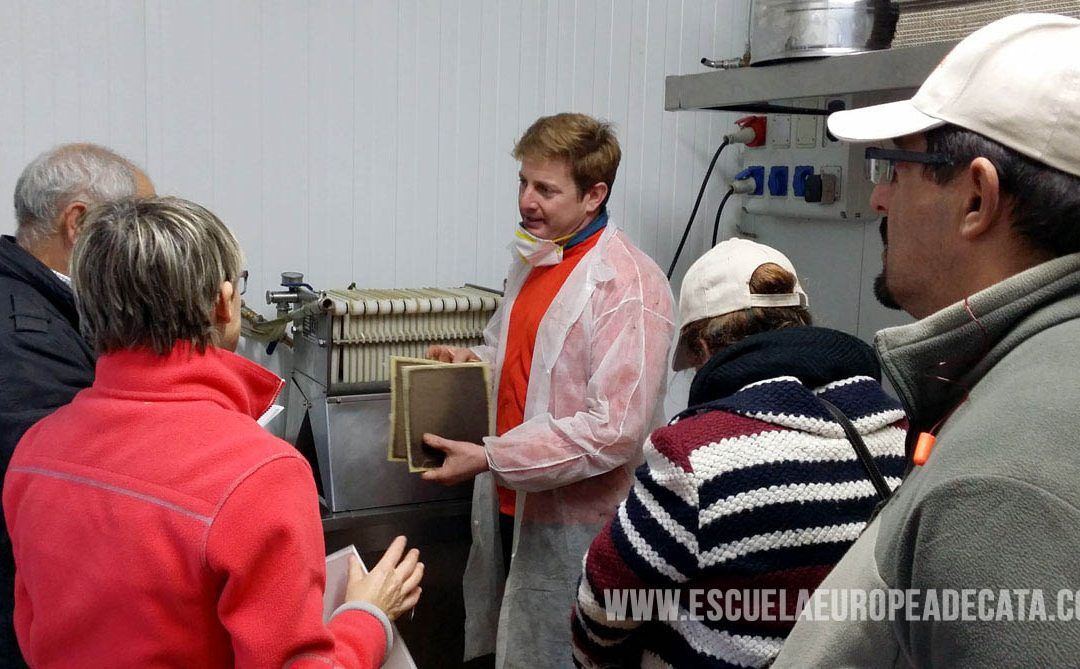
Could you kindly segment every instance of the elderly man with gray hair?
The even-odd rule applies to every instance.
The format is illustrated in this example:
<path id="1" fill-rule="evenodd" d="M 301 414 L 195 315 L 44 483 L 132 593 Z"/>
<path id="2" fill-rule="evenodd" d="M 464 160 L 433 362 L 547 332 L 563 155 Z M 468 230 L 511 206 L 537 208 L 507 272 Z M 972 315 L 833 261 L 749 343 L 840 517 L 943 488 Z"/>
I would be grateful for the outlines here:
<path id="1" fill-rule="evenodd" d="M 406 552 L 404 536 L 397 538 L 367 576 L 354 561 L 343 605 L 323 620 L 324 548 L 316 489 L 309 464 L 297 450 L 260 427 L 255 420 L 271 406 L 285 382 L 234 351 L 239 338 L 241 298 L 247 275 L 236 238 L 215 215 L 198 205 L 172 197 L 104 203 L 88 211 L 73 253 L 72 276 L 82 328 L 98 354 L 94 384 L 28 430 L 14 452 L 4 483 L 3 507 L 17 565 L 15 625 L 25 657 L 33 667 L 288 667 L 292 668 L 380 667 L 394 638 L 390 621 L 417 603 L 423 570 L 416 549 Z"/>
<path id="2" fill-rule="evenodd" d="M 0 477 L 16 444 L 29 426 L 66 403 L 93 380 L 94 358 L 92 350 L 79 334 L 78 319 L 68 277 L 71 256 L 81 216 L 89 205 L 124 197 L 153 195 L 153 186 L 144 173 L 128 160 L 106 148 L 92 144 L 64 144 L 40 155 L 26 167 L 17 182 L 14 199 L 17 227 L 15 236 L 0 237 L 0 361 Z M 6 531 L 0 534 L 0 667 L 23 666 L 12 625 L 14 567 Z"/>

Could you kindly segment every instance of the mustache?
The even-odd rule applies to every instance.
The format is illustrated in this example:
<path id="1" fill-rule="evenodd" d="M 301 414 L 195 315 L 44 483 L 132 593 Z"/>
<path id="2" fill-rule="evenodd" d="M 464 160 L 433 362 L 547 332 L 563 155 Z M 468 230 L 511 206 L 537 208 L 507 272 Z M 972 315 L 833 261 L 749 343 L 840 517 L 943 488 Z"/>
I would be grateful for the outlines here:
<path id="1" fill-rule="evenodd" d="M 879 231 L 883 245 L 887 245 L 887 233 L 888 217 L 886 216 L 881 219 L 879 226 Z"/>

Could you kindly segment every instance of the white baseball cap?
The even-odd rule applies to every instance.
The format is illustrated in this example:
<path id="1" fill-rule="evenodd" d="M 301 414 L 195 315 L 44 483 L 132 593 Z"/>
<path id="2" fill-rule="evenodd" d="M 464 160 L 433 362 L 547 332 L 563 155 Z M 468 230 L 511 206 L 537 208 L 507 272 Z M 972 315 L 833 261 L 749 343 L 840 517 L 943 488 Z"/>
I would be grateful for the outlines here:
<path id="1" fill-rule="evenodd" d="M 949 52 L 910 100 L 833 113 L 828 119 L 829 130 L 840 139 L 856 142 L 878 141 L 921 132 L 950 123 L 980 134 L 1046 165 L 1080 177 L 1080 20 L 1053 14 L 1021 13 L 992 22 L 963 39 Z"/>
<path id="2" fill-rule="evenodd" d="M 799 282 L 792 263 L 784 254 L 768 246 L 744 239 L 732 238 L 718 244 L 695 261 L 688 270 L 682 282 L 679 301 L 680 329 L 693 322 L 755 307 L 784 307 L 808 305 L 808 299 Z M 750 292 L 750 279 L 759 266 L 773 262 L 795 276 L 794 292 L 781 294 L 756 294 Z M 691 366 L 689 345 L 680 334 L 672 366 L 676 372 Z"/>

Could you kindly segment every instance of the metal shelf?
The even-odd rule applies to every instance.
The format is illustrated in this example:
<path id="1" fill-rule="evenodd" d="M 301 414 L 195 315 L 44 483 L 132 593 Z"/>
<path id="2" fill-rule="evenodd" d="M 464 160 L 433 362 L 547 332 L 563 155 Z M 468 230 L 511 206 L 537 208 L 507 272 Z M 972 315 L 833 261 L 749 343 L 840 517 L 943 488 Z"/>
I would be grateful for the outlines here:
<path id="1" fill-rule="evenodd" d="M 698 110 L 761 111 L 761 105 L 794 99 L 887 90 L 916 89 L 957 42 L 951 41 L 923 45 L 814 59 L 803 59 L 786 63 L 666 77 L 665 110 Z"/>

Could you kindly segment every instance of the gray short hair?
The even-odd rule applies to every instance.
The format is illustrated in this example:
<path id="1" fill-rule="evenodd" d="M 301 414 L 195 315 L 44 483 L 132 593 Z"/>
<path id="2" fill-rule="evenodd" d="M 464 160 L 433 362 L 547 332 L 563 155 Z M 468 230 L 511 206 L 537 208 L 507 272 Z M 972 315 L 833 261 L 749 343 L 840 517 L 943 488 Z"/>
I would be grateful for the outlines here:
<path id="1" fill-rule="evenodd" d="M 179 198 L 165 197 L 148 199 L 128 199 L 95 205 L 87 211 L 72 256 L 72 281 L 83 332 L 101 354 L 124 349 L 148 348 L 163 356 L 179 341 L 191 341 L 199 351 L 218 343 L 214 315 L 220 284 L 227 279 L 235 284 L 241 271 L 242 257 L 237 239 L 214 214 L 197 204 Z"/>
<path id="2" fill-rule="evenodd" d="M 24 169 L 17 182 L 14 195 L 14 209 L 18 225 L 16 235 L 18 242 L 25 248 L 33 248 L 55 233 L 56 218 L 65 206 L 76 200 L 86 201 L 87 205 L 134 196 L 136 192 L 138 168 L 128 160 L 107 148 L 95 144 L 81 143 L 61 145 L 38 156 Z"/>

